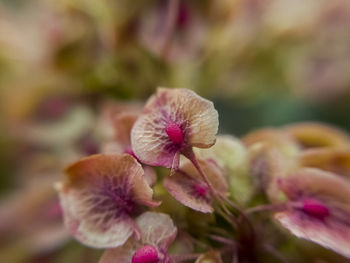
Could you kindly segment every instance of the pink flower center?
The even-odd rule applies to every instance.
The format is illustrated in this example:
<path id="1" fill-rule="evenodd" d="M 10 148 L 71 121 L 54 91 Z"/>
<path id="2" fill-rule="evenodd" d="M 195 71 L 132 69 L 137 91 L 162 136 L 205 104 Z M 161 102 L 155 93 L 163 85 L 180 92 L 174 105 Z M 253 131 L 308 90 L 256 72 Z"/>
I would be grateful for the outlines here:
<path id="1" fill-rule="evenodd" d="M 328 216 L 330 215 L 329 210 L 324 204 L 317 200 L 313 199 L 305 199 L 304 201 L 303 199 L 302 209 L 304 212 L 311 216 L 315 217 L 319 219 L 323 219 Z"/>
<path id="2" fill-rule="evenodd" d="M 158 263 L 159 261 L 158 253 L 157 249 L 153 246 L 150 245 L 146 245 L 137 250 L 134 254 L 132 258 L 132 263 Z"/>
<path id="3" fill-rule="evenodd" d="M 174 123 L 169 123 L 166 127 L 166 129 L 165 130 L 170 140 L 175 144 L 180 144 L 183 142 L 184 136 L 181 128 L 178 124 Z"/>
<path id="4" fill-rule="evenodd" d="M 199 183 L 198 183 L 194 185 L 194 191 L 200 196 L 205 197 L 207 193 L 207 186 L 203 184 Z"/>

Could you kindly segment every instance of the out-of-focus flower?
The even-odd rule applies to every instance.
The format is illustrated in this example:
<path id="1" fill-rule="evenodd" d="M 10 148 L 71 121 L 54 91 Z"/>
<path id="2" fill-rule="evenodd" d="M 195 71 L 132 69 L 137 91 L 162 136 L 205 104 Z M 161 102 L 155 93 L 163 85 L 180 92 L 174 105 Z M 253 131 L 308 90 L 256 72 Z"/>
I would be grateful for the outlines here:
<path id="1" fill-rule="evenodd" d="M 277 129 L 261 129 L 248 134 L 242 139 L 248 148 L 249 152 L 250 168 L 250 172 L 258 187 L 261 191 L 265 192 L 271 201 L 278 201 L 282 198 L 280 195 L 280 191 L 277 185 L 277 178 L 286 176 L 298 166 L 297 161 L 297 156 L 299 152 L 299 148 L 296 142 L 287 133 Z"/>
<path id="2" fill-rule="evenodd" d="M 222 263 L 222 261 L 220 253 L 216 251 L 210 251 L 206 253 L 199 256 L 195 262 L 196 263 Z"/>
<path id="3" fill-rule="evenodd" d="M 155 166 L 163 166 L 169 168 L 177 169 L 179 165 L 179 155 L 181 153 L 188 157 L 192 152 L 192 147 L 207 148 L 211 147 L 215 142 L 215 138 L 218 128 L 218 114 L 214 107 L 212 102 L 202 98 L 192 91 L 185 89 L 166 89 L 160 88 L 155 95 L 150 98 L 146 104 L 141 115 L 136 122 L 131 133 L 132 148 L 135 154 L 143 163 Z"/>
<path id="4" fill-rule="evenodd" d="M 228 181 L 230 194 L 238 202 L 243 204 L 247 202 L 251 196 L 253 191 L 252 179 L 249 175 L 249 161 L 247 149 L 243 143 L 238 139 L 229 135 L 218 135 L 215 145 L 208 149 L 201 149 L 197 148 L 194 150 L 199 159 L 212 159 L 223 169 L 225 177 Z"/>
<path id="5" fill-rule="evenodd" d="M 350 148 L 350 138 L 348 134 L 341 130 L 335 127 L 328 125 L 320 123 L 309 123 L 300 123 L 286 126 L 284 130 L 294 138 L 299 144 L 303 148 L 318 148 L 322 147 L 341 148 Z"/>
<path id="6" fill-rule="evenodd" d="M 106 250 L 99 262 L 100 263 L 112 263 L 116 262 L 121 263 L 169 263 L 173 262 L 168 254 L 168 248 L 176 236 L 177 230 L 169 216 L 163 213 L 147 212 L 137 218 L 136 222 L 141 231 L 141 240 L 136 240 L 131 238 L 121 247 Z"/>
<path id="7" fill-rule="evenodd" d="M 109 125 L 113 127 L 113 136 L 110 136 L 109 140 L 104 144 L 102 151 L 103 153 L 112 154 L 117 154 L 126 153 L 131 155 L 139 161 L 135 155 L 132 149 L 131 144 L 131 131 L 134 124 L 140 113 L 137 107 L 133 108 L 132 105 L 128 105 L 129 111 L 124 111 L 116 112 L 116 106 L 114 109 L 114 113 L 110 112 L 109 121 Z M 156 179 L 156 175 L 152 167 L 146 165 L 142 165 L 147 182 L 151 185 L 155 184 Z M 126 104 L 124 107 L 126 108 Z"/>
<path id="8" fill-rule="evenodd" d="M 279 182 L 279 186 L 289 199 L 286 209 L 275 214 L 275 218 L 286 228 L 298 237 L 310 240 L 323 246 L 331 249 L 347 257 L 350 257 L 349 247 L 350 245 L 350 207 L 349 203 L 350 197 L 350 182 L 332 173 L 313 168 L 303 168 L 285 178 L 281 178 Z"/>
<path id="9" fill-rule="evenodd" d="M 1 237 L 0 246 L 18 243 L 22 243 L 25 247 L 24 251 L 30 255 L 38 253 L 44 253 L 60 247 L 70 239 L 69 234 L 62 225 L 62 212 L 57 195 L 52 186 L 53 182 L 58 177 L 42 177 L 31 181 L 7 198 L 3 199 L 0 205 L 0 233 Z"/>
<path id="10" fill-rule="evenodd" d="M 180 166 L 180 167 L 172 176 L 168 177 L 164 180 L 164 186 L 174 198 L 184 205 L 193 209 L 205 213 L 210 213 L 214 210 L 212 206 L 213 202 L 213 197 L 208 186 L 192 163 L 187 162 Z M 214 162 L 208 159 L 206 160 L 197 160 L 202 169 L 206 172 L 207 178 L 214 190 L 224 194 L 227 192 L 227 184 L 222 171 Z"/>
<path id="11" fill-rule="evenodd" d="M 303 151 L 299 156 L 299 162 L 301 166 L 318 168 L 323 170 L 328 171 L 350 178 L 350 150 L 342 149 L 317 148 L 315 149 L 311 149 Z"/>
<path id="12" fill-rule="evenodd" d="M 138 214 L 140 210 L 140 205 L 155 206 L 160 204 L 152 200 L 152 190 L 143 176 L 143 170 L 140 164 L 130 154 L 114 155 L 104 155 L 100 154 L 85 158 L 69 166 L 66 171 L 67 179 L 62 183 L 58 183 L 57 186 L 60 196 L 61 205 L 63 209 L 65 226 L 75 238 L 86 245 L 99 248 L 117 247 L 125 243 L 130 236 L 134 233 L 138 236 L 139 232 L 132 218 Z"/>

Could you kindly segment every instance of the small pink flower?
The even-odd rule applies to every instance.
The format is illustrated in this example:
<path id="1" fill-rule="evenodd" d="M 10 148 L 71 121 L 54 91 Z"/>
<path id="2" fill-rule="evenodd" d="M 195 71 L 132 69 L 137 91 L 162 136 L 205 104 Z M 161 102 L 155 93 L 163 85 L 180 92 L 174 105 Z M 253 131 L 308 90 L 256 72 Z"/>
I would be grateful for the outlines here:
<path id="1" fill-rule="evenodd" d="M 66 171 L 67 176 L 66 181 L 57 185 L 64 216 L 64 222 L 66 227 L 74 237 L 85 245 L 98 248 L 107 248 L 116 247 L 124 244 L 133 233 L 138 234 L 138 229 L 132 219 L 132 218 L 139 213 L 142 205 L 149 206 L 155 206 L 159 204 L 152 200 L 152 189 L 150 188 L 143 175 L 143 170 L 141 166 L 133 157 L 128 154 L 114 155 L 106 155 L 100 154 L 85 158 L 69 166 Z"/>
<path id="2" fill-rule="evenodd" d="M 172 262 L 168 254 L 168 248 L 176 236 L 177 230 L 169 216 L 163 213 L 147 212 L 137 218 L 136 222 L 141 231 L 141 240 L 136 240 L 131 238 L 121 247 L 106 250 L 99 262 L 100 263 L 116 263 L 114 262 L 123 263 L 170 263 Z"/>
<path id="3" fill-rule="evenodd" d="M 187 162 L 179 168 L 171 177 L 167 177 L 164 181 L 164 186 L 174 198 L 184 205 L 195 210 L 205 213 L 209 213 L 213 212 L 212 202 L 213 204 L 213 197 L 208 186 L 192 163 Z M 217 164 L 209 160 L 198 160 L 198 162 L 201 167 L 206 173 L 208 180 L 216 191 L 222 193 L 226 193 L 227 189 L 227 184 L 223 175 L 222 169 L 219 168 Z"/>
<path id="4" fill-rule="evenodd" d="M 301 238 L 307 239 L 323 246 L 331 249 L 346 257 L 350 258 L 350 205 L 350 184 L 347 180 L 332 173 L 312 168 L 303 168 L 297 172 L 279 181 L 280 188 L 290 200 L 289 204 L 285 210 L 276 213 L 275 217 L 281 224 L 295 235 Z"/>
<path id="5" fill-rule="evenodd" d="M 171 89 L 159 88 L 156 94 L 151 97 L 146 104 L 141 115 L 136 122 L 132 130 L 131 136 L 132 148 L 136 156 L 144 163 L 155 166 L 163 166 L 169 168 L 177 169 L 179 165 L 179 153 L 187 154 L 192 151 L 192 147 L 207 148 L 211 147 L 215 142 L 215 138 L 218 128 L 218 114 L 214 107 L 212 102 L 202 98 L 192 91 L 185 89 Z"/>

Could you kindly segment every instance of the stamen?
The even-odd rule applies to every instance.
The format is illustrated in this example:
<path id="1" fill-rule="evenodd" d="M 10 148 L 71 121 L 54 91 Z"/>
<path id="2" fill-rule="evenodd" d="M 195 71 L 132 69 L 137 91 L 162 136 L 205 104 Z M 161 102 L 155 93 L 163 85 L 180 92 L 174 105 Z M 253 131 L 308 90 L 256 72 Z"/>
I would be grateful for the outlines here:
<path id="1" fill-rule="evenodd" d="M 134 254 L 132 258 L 132 263 L 158 263 L 159 261 L 158 252 L 156 248 L 150 245 L 146 245 L 137 250 Z"/>
<path id="2" fill-rule="evenodd" d="M 166 126 L 166 130 L 165 130 L 169 138 L 173 143 L 178 145 L 182 144 L 184 137 L 181 127 L 178 124 L 174 123 L 170 123 Z"/>
<path id="3" fill-rule="evenodd" d="M 199 196 L 204 197 L 206 196 L 208 188 L 206 185 L 199 183 L 198 183 L 193 186 L 194 188 L 194 190 Z"/>
<path id="4" fill-rule="evenodd" d="M 319 219 L 323 219 L 328 216 L 330 215 L 329 210 L 324 204 L 317 200 L 313 199 L 305 199 L 304 201 L 303 199 L 302 209 L 305 213 L 311 216 L 315 217 Z"/>

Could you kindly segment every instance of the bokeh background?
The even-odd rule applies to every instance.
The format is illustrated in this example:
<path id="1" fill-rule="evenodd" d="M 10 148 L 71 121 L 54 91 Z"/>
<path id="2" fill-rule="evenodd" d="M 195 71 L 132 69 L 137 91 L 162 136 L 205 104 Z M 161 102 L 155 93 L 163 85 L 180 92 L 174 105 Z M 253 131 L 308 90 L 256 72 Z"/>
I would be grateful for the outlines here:
<path id="1" fill-rule="evenodd" d="M 276 126 L 299 121 L 320 121 L 335 125 L 350 131 L 350 1 L 342 0 L 166 0 L 0 0 L 0 262 L 96 262 L 100 252 L 83 247 L 70 239 L 63 229 L 56 195 L 52 186 L 61 176 L 65 165 L 83 156 L 98 152 L 103 136 L 104 118 L 117 102 L 144 101 L 158 86 L 190 88 L 214 102 L 219 112 L 221 132 L 239 136 L 251 130 L 265 126 Z"/>

